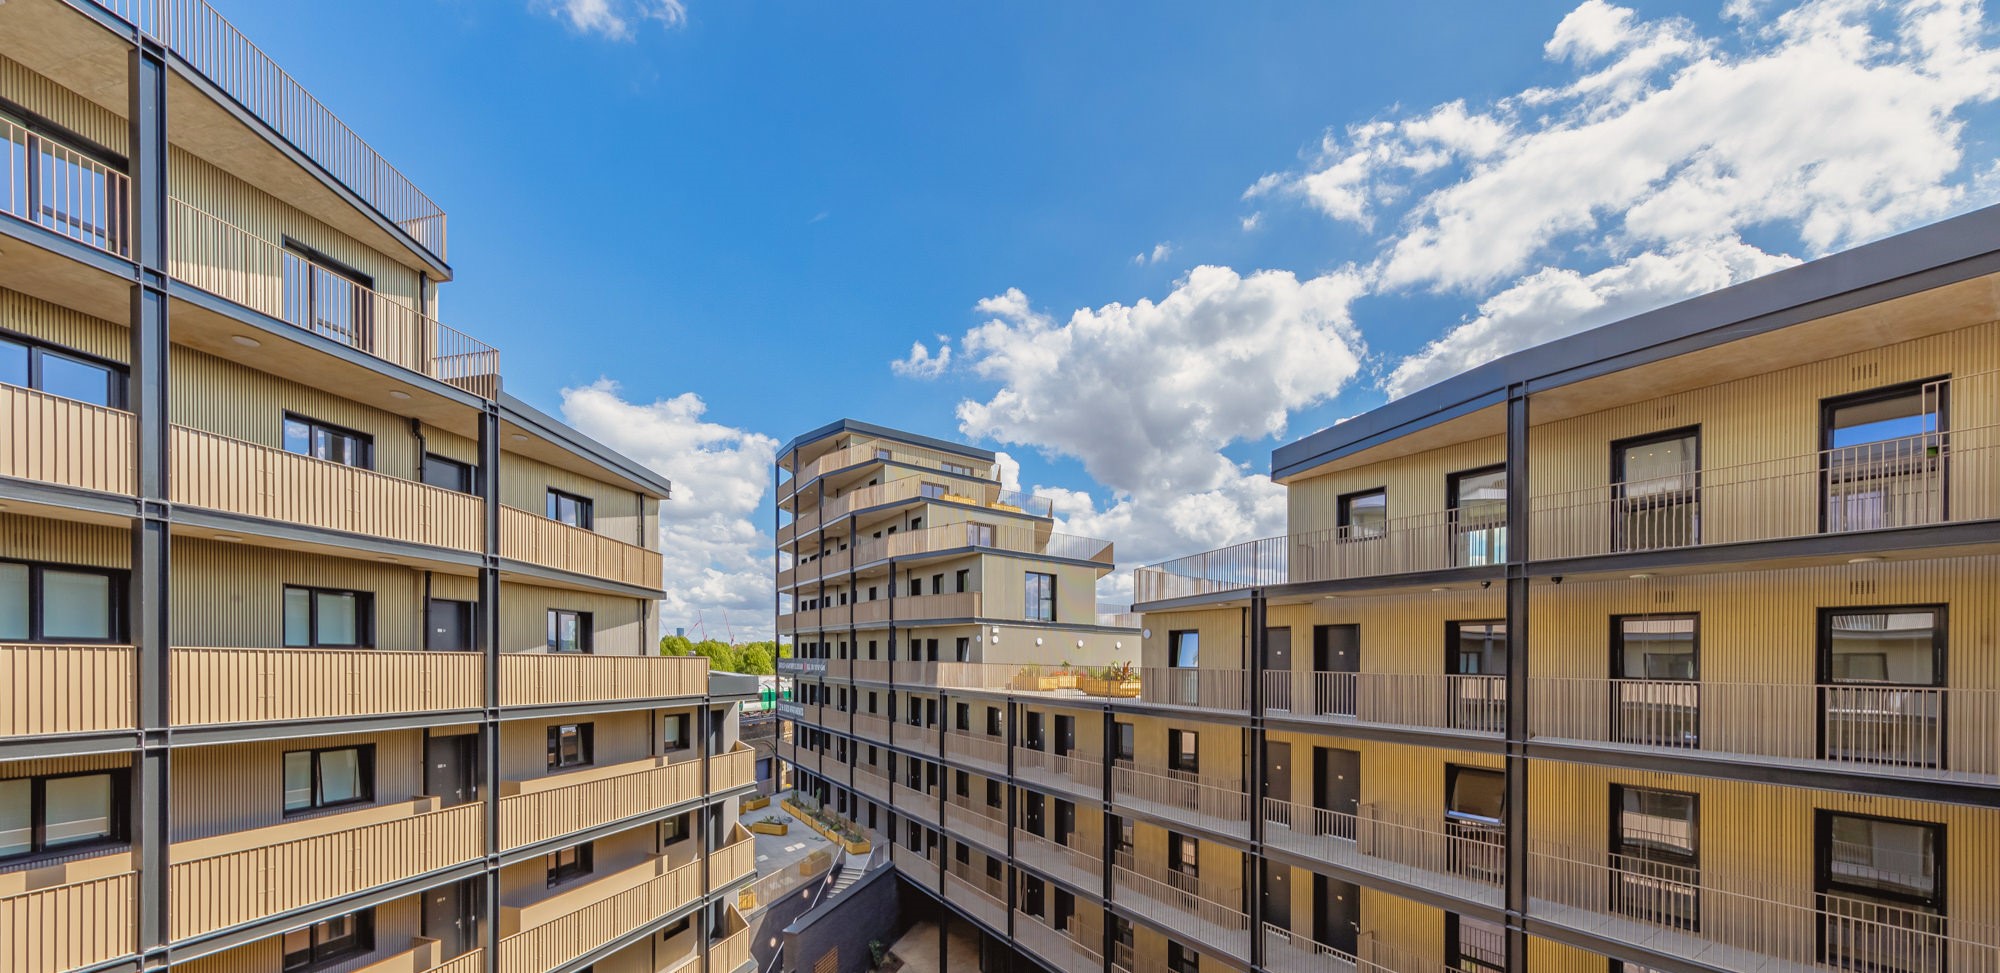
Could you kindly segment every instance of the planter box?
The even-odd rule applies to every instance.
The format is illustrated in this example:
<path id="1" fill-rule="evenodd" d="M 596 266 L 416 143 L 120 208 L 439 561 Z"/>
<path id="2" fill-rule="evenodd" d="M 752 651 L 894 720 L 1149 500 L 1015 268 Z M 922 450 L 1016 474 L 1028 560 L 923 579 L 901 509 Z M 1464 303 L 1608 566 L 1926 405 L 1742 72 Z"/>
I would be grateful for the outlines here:
<path id="1" fill-rule="evenodd" d="M 743 800 L 740 805 L 740 811 L 744 812 L 762 809 L 770 805 L 772 799 L 767 795 L 761 795 L 756 797 Z"/>
<path id="2" fill-rule="evenodd" d="M 1012 681 L 1012 688 L 1021 691 L 1046 692 L 1064 689 L 1077 689 L 1079 677 L 1073 674 L 1049 675 L 1036 676 L 1019 673 Z"/>
<path id="3" fill-rule="evenodd" d="M 840 844 L 848 853 L 859 855 L 864 855 L 870 852 L 871 848 L 870 842 L 864 838 L 852 841 L 841 840 Z"/>
<path id="4" fill-rule="evenodd" d="M 768 835 L 781 836 L 788 834 L 788 825 L 783 822 L 759 822 L 749 825 L 749 829 L 752 833 Z"/>
<path id="5" fill-rule="evenodd" d="M 1083 677 L 1078 680 L 1076 688 L 1087 695 L 1112 698 L 1137 698 L 1140 694 L 1140 681 L 1136 679 L 1130 680 L 1116 681 L 1091 677 Z"/>

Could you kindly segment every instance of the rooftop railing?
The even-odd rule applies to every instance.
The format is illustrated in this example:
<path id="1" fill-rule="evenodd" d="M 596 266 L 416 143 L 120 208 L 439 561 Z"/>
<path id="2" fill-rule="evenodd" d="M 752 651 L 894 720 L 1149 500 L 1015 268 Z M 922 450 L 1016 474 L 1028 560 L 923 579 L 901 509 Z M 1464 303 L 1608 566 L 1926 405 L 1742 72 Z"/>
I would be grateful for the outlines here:
<path id="1" fill-rule="evenodd" d="M 89 0 L 97 6 L 134 25 L 167 48 L 363 200 L 440 261 L 446 258 L 446 216 L 442 209 L 204 0 Z"/>

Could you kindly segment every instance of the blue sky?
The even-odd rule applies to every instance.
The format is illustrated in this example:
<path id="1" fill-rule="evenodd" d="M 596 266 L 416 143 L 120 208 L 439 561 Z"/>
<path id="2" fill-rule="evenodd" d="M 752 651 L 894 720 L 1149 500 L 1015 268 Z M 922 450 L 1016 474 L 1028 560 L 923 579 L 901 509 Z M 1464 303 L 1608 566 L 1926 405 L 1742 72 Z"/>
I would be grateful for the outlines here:
<path id="1" fill-rule="evenodd" d="M 1123 561 L 1148 560 L 1283 531 L 1281 493 L 1262 478 L 1271 447 L 1497 354 L 1967 209 L 1993 197 L 1992 109 L 2000 74 L 1982 7 L 1950 0 L 1685 3 L 821 4 L 717 0 L 350 0 L 335 18 L 323 4 L 216 0 L 223 11 L 448 211 L 456 281 L 443 290 L 444 321 L 501 348 L 508 389 L 659 467 L 686 489 L 670 508 L 668 625 L 729 610 L 739 630 L 769 628 L 768 452 L 773 442 L 844 415 L 978 442 L 1019 461 L 1021 482 L 1056 496 L 1072 530 L 1117 540 Z"/>

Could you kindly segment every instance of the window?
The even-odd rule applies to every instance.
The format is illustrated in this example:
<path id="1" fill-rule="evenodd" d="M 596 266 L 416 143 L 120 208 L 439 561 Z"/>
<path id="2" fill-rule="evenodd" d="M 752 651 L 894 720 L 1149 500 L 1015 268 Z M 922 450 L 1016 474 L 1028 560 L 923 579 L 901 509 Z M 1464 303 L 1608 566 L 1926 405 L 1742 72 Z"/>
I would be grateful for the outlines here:
<path id="1" fill-rule="evenodd" d="M 1615 741 L 1634 744 L 1690 748 L 1698 745 L 1699 701 L 1697 638 L 1698 619 L 1693 615 L 1614 616 L 1612 618 L 1613 713 Z"/>
<path id="2" fill-rule="evenodd" d="M 296 973 L 335 964 L 349 958 L 371 952 L 374 947 L 374 909 L 365 909 L 318 922 L 306 927 L 285 933 L 282 938 L 282 970 L 286 973 Z"/>
<path id="3" fill-rule="evenodd" d="M 1192 877 L 1199 875 L 1199 840 L 1176 832 L 1169 832 L 1168 865 L 1171 870 L 1180 874 Z"/>
<path id="4" fill-rule="evenodd" d="M 954 793 L 960 798 L 969 798 L 970 794 L 969 783 L 969 774 L 963 770 L 956 770 L 954 781 Z"/>
<path id="5" fill-rule="evenodd" d="M 1946 515 L 1946 400 L 1944 379 L 1891 387 L 1822 402 L 1823 528 L 1828 531 L 1868 530 L 1940 522 Z"/>
<path id="6" fill-rule="evenodd" d="M 1004 732 L 1002 710 L 996 707 L 987 707 L 986 733 L 990 736 L 1000 736 Z"/>
<path id="7" fill-rule="evenodd" d="M 1118 721 L 1114 723 L 1115 729 L 1115 745 L 1114 758 L 1118 760 L 1131 761 L 1135 756 L 1135 741 L 1134 724 L 1128 722 Z"/>
<path id="8" fill-rule="evenodd" d="M 970 723 L 969 714 L 969 704 L 963 702 L 955 703 L 955 730 L 962 732 L 969 732 Z"/>
<path id="9" fill-rule="evenodd" d="M 1340 496 L 1337 501 L 1337 536 L 1342 540 L 1358 540 L 1384 537 L 1387 532 L 1387 496 L 1386 487 Z"/>
<path id="10" fill-rule="evenodd" d="M 667 942 L 691 929 L 693 916 L 690 914 L 664 928 L 661 934 L 661 942 Z"/>
<path id="11" fill-rule="evenodd" d="M 1611 798 L 1614 817 L 1611 854 L 1614 906 L 1622 914 L 1649 922 L 1686 929 L 1698 928 L 1700 872 L 1697 846 L 1698 828 L 1698 796 L 1670 791 L 1612 785 Z"/>
<path id="12" fill-rule="evenodd" d="M 1003 800 L 1003 791 L 1000 781 L 988 778 L 986 782 L 986 803 L 988 807 L 997 808 L 1002 806 Z"/>
<path id="13" fill-rule="evenodd" d="M 1910 690 L 1945 685 L 1945 606 L 1901 606 L 1895 607 L 1822 610 L 1819 629 L 1818 670 L 1823 718 L 1820 734 L 1823 758 L 1864 763 L 1922 767 L 1941 766 L 1945 741 L 1942 702 L 1935 694 Z"/>
<path id="14" fill-rule="evenodd" d="M 935 595 L 944 593 L 943 588 L 944 575 L 941 573 L 931 576 L 931 593 Z"/>
<path id="15" fill-rule="evenodd" d="M 690 727 L 690 714 L 682 713 L 680 714 L 668 714 L 663 717 L 663 751 L 668 752 L 684 751 L 690 748 L 691 744 L 689 731 Z"/>
<path id="16" fill-rule="evenodd" d="M 1447 968 L 1465 973 L 1502 973 L 1505 969 L 1505 937 L 1503 928 L 1497 924 L 1456 914 L 1446 913 L 1446 948 Z"/>
<path id="17" fill-rule="evenodd" d="M 1700 543 L 1700 454 L 1698 429 L 1686 429 L 1613 442 L 1612 526 L 1614 551 L 1636 551 L 1687 546 Z"/>
<path id="18" fill-rule="evenodd" d="M 947 492 L 946 488 L 941 484 L 923 481 L 920 485 L 920 498 L 935 500 L 944 497 Z"/>
<path id="19" fill-rule="evenodd" d="M 594 850 L 592 841 L 550 853 L 545 856 L 546 882 L 547 887 L 553 887 L 592 873 L 594 865 Z"/>
<path id="20" fill-rule="evenodd" d="M 1171 631 L 1168 636 L 1168 666 L 1176 668 L 1199 668 L 1199 632 L 1191 630 Z"/>
<path id="21" fill-rule="evenodd" d="M 593 724 L 589 723 L 552 725 L 547 730 L 547 766 L 550 770 L 587 765 L 592 762 L 593 742 Z"/>
<path id="22" fill-rule="evenodd" d="M 1505 675 L 1507 668 L 1507 624 L 1503 621 L 1447 622 L 1447 657 L 1445 661 L 1450 709 L 1448 713 L 1452 728 L 1482 732 L 1502 732 L 1505 728 Z"/>
<path id="23" fill-rule="evenodd" d="M 1447 764 L 1447 786 L 1446 829 L 1449 836 L 1463 840 L 1449 842 L 1448 865 L 1454 873 L 1497 883 L 1504 875 L 1504 775 L 1501 771 Z"/>
<path id="24" fill-rule="evenodd" d="M 992 547 L 994 543 L 993 525 L 975 522 L 967 522 L 967 545 L 973 547 Z"/>
<path id="25" fill-rule="evenodd" d="M 1054 621 L 1056 617 L 1056 577 L 1052 574 L 1029 572 L 1025 574 L 1025 594 L 1024 619 L 1034 621 Z"/>
<path id="26" fill-rule="evenodd" d="M 1198 953 L 1176 941 L 1168 942 L 1168 958 L 1167 967 L 1170 973 L 1200 973 L 1200 959 Z"/>
<path id="27" fill-rule="evenodd" d="M 969 569 L 960 569 L 955 572 L 955 587 L 956 593 L 965 593 L 969 591 Z"/>
<path id="28" fill-rule="evenodd" d="M 591 499 L 551 488 L 547 490 L 545 512 L 547 518 L 571 526 L 587 530 L 593 528 L 593 503 Z"/>
<path id="29" fill-rule="evenodd" d="M 129 840 L 127 820 L 127 771 L 123 770 L 17 778 L 0 780 L 0 862 L 54 851 Z"/>
<path id="30" fill-rule="evenodd" d="M 1453 566 L 1477 566 L 1503 563 L 1506 558 L 1507 481 L 1505 467 L 1502 465 L 1453 474 L 1447 478 L 1447 497 Z"/>
<path id="31" fill-rule="evenodd" d="M 549 609 L 547 613 L 547 651 L 561 653 L 588 653 L 592 651 L 592 613 L 571 610 Z"/>
<path id="32" fill-rule="evenodd" d="M 955 639 L 955 661 L 962 663 L 969 661 L 969 651 L 970 639 L 967 637 L 959 637 Z"/>
<path id="33" fill-rule="evenodd" d="M 283 447 L 285 451 L 343 465 L 373 470 L 372 436 L 289 413 L 283 415 Z"/>
<path id="34" fill-rule="evenodd" d="M 1168 759 L 1170 769 L 1191 774 L 1198 773 L 1198 732 L 1176 729 L 1168 729 Z"/>
<path id="35" fill-rule="evenodd" d="M 284 811 L 290 813 L 354 804 L 368 803 L 373 800 L 374 746 L 367 745 L 286 752 L 283 757 Z"/>
<path id="36" fill-rule="evenodd" d="M 429 485 L 467 494 L 476 493 L 476 484 L 473 473 L 474 466 L 435 454 L 425 453 L 422 472 L 423 482 Z"/>
<path id="37" fill-rule="evenodd" d="M 1912 973 L 1946 969 L 1946 937 L 1943 864 L 1945 860 L 1944 827 L 1938 824 L 1843 814 L 1823 810 L 1816 812 L 1816 888 L 1820 897 L 1820 960 L 1834 968 Z"/>
<path id="38" fill-rule="evenodd" d="M 112 408 L 125 408 L 126 371 L 123 367 L 12 335 L 0 335 L 0 383 L 38 390 L 47 394 Z"/>
<path id="39" fill-rule="evenodd" d="M 922 592 L 922 579 L 916 576 L 912 576 L 908 579 L 909 585 L 909 595 L 913 597 L 921 596 Z"/>
<path id="40" fill-rule="evenodd" d="M 674 844 L 691 837 L 691 813 L 684 813 L 661 821 L 659 825 L 659 843 L 663 846 Z"/>
<path id="41" fill-rule="evenodd" d="M 283 285 L 283 317 L 292 325 L 358 349 L 373 351 L 372 319 L 374 308 L 373 279 L 287 237 L 283 241 L 282 263 Z"/>
<path id="42" fill-rule="evenodd" d="M 0 560 L 0 642 L 114 642 L 125 638 L 124 573 Z"/>
<path id="43" fill-rule="evenodd" d="M 353 648 L 372 645 L 372 594 L 367 592 L 287 586 L 283 590 L 284 637 L 286 647 Z"/>

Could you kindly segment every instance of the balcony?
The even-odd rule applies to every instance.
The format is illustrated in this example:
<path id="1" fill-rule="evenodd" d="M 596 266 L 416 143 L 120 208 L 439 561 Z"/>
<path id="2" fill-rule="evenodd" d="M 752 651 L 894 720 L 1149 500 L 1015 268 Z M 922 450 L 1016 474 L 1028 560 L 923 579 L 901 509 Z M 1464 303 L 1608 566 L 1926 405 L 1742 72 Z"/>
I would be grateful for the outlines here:
<path id="1" fill-rule="evenodd" d="M 528 906 L 501 907 L 498 973 L 542 973 L 580 957 L 658 919 L 695 903 L 701 896 L 701 866 L 698 859 L 672 867 L 666 858 L 655 858 L 638 865 L 565 890 Z"/>
<path id="2" fill-rule="evenodd" d="M 1194 876 L 1162 868 L 1140 872 L 1122 859 L 1113 866 L 1113 901 L 1119 907 L 1146 917 L 1167 928 L 1175 929 L 1203 948 L 1246 961 L 1249 955 L 1250 923 L 1248 915 L 1236 907 L 1223 904 L 1215 897 L 1226 893 L 1208 889 Z"/>
<path id="3" fill-rule="evenodd" d="M 476 710 L 484 707 L 484 656 L 471 652 L 421 652 L 349 649 L 175 647 L 171 652 L 169 719 L 177 726 L 281 722 Z"/>
<path id="4" fill-rule="evenodd" d="M 946 808 L 943 826 L 946 831 L 959 836 L 971 839 L 983 847 L 1001 854 L 1006 853 L 1008 826 L 1005 807 L 990 807 L 984 801 L 983 787 L 977 797 L 960 796 L 953 790 L 946 790 Z"/>
<path id="5" fill-rule="evenodd" d="M 1095 561 L 1109 567 L 1115 565 L 1113 547 L 1110 541 L 1052 532 L 1035 524 L 963 522 L 904 532 L 877 539 L 857 540 L 852 551 L 854 564 L 858 566 L 895 558 L 899 559 L 966 549 L 984 549 L 1042 555 L 1081 561 Z"/>
<path id="6" fill-rule="evenodd" d="M 624 763 L 584 769 L 525 781 L 508 781 L 501 783 L 500 810 L 501 845 L 505 849 L 518 848 L 608 824 L 699 798 L 702 794 L 701 763 L 697 758 L 671 762 L 664 756 Z"/>
<path id="7" fill-rule="evenodd" d="M 475 949 L 447 961 L 440 961 L 441 943 L 435 939 L 415 937 L 411 948 L 352 970 L 348 973 L 478 973 L 484 969 L 482 950 Z"/>
<path id="8" fill-rule="evenodd" d="M 1922 910 L 1810 891 L 1807 883 L 1763 884 L 1714 879 L 1695 869 L 1580 850 L 1538 841 L 1531 846 L 1530 913 L 1544 921 L 1720 968 L 1750 970 L 1832 969 L 1900 973 L 2000 969 L 2000 929 Z"/>
<path id="9" fill-rule="evenodd" d="M 853 734 L 870 742 L 886 746 L 890 738 L 890 721 L 881 716 L 862 714 L 854 714 L 853 719 Z"/>
<path id="10" fill-rule="evenodd" d="M 509 559 L 658 591 L 663 583 L 663 553 L 613 538 L 597 532 L 564 524 L 515 507 L 502 506 L 500 513 L 500 554 Z"/>
<path id="11" fill-rule="evenodd" d="M 741 823 L 733 825 L 725 843 L 710 852 L 710 892 L 718 891 L 739 880 L 755 873 L 756 869 L 754 840 L 749 832 Z"/>
<path id="12" fill-rule="evenodd" d="M 170 431 L 170 497 L 174 503 L 285 523 L 470 552 L 482 550 L 481 498 L 379 473 L 176 425 Z"/>
<path id="13" fill-rule="evenodd" d="M 1103 762 L 1073 754 L 1059 755 L 1019 746 L 1014 752 L 1015 776 L 1022 781 L 1044 788 L 1055 788 L 1092 800 L 1100 799 L 1104 789 Z"/>
<path id="14" fill-rule="evenodd" d="M 1070 834 L 1065 844 L 1017 828 L 1013 833 L 1015 854 L 1017 861 L 1045 875 L 1081 889 L 1097 891 L 1103 888 L 1103 862 L 1093 849 L 1083 848 L 1083 835 Z"/>
<path id="15" fill-rule="evenodd" d="M 890 779 L 878 768 L 863 764 L 857 765 L 854 780 L 855 787 L 862 793 L 880 802 L 887 802 L 890 797 Z"/>
<path id="16" fill-rule="evenodd" d="M 499 352 L 395 298 L 381 294 L 256 234 L 176 198 L 169 201 L 168 270 L 174 279 L 256 312 L 399 367 L 425 375 L 483 398 L 495 398 L 499 388 Z"/>
<path id="17" fill-rule="evenodd" d="M 0 385 L 0 428 L 8 432 L 0 447 L 0 475 L 107 493 L 129 495 L 135 490 L 133 414 L 12 385 Z"/>
<path id="18" fill-rule="evenodd" d="M 0 968 L 25 971 L 65 971 L 99 964 L 135 952 L 138 899 L 137 873 L 128 872 L 20 891 L 0 891 Z"/>
<path id="19" fill-rule="evenodd" d="M 1005 738 L 954 732 L 947 735 L 944 750 L 945 758 L 998 775 L 1006 775 L 1008 767 L 1008 749 Z"/>
<path id="20" fill-rule="evenodd" d="M 1455 512 L 1437 512 L 1390 519 L 1374 529 L 1345 527 L 1259 539 L 1134 569 L 1134 604 L 1284 584 L 1485 566 L 1505 563 L 1506 525 L 1501 521 L 1461 519 Z"/>
<path id="21" fill-rule="evenodd" d="M 871 659 L 855 659 L 852 663 L 852 679 L 858 681 L 888 684 L 890 675 L 890 665 L 888 661 Z"/>
<path id="22" fill-rule="evenodd" d="M 177 940 L 280 914 L 479 859 L 484 854 L 483 807 L 475 803 L 437 810 L 434 797 L 415 801 L 304 819 L 264 828 L 174 843 L 169 880 L 171 900 L 180 905 L 170 913 L 171 936 Z"/>
<path id="23" fill-rule="evenodd" d="M 1140 701 L 1151 705 L 1177 707 L 1208 711 L 1246 712 L 1249 704 L 1247 674 L 1241 669 L 1214 669 L 1146 667 L 1140 669 Z"/>
<path id="24" fill-rule="evenodd" d="M 929 888 L 938 888 L 939 871 L 935 858 L 935 848 L 929 856 L 922 852 L 912 850 L 900 843 L 892 846 L 891 859 L 895 867 L 920 885 Z"/>
<path id="25" fill-rule="evenodd" d="M 828 473 L 876 462 L 893 462 L 942 471 L 948 465 L 972 470 L 968 475 L 991 480 L 991 468 L 980 469 L 972 458 L 904 445 L 889 445 L 870 443 L 846 447 L 823 455 L 801 466 L 784 487 L 783 496 L 788 497 L 799 488 Z"/>
<path id="26" fill-rule="evenodd" d="M 1350 673 L 1293 671 L 1265 673 L 1265 713 L 1330 724 L 1363 723 L 1433 729 L 1484 735 L 1497 735 L 1505 732 L 1505 676 L 1425 673 Z"/>
<path id="27" fill-rule="evenodd" d="M 6 150 L 0 162 L 0 212 L 44 228 L 91 247 L 121 257 L 129 254 L 129 181 L 127 176 L 60 142 L 0 118 L 0 138 L 5 138 Z"/>
<path id="28" fill-rule="evenodd" d="M 1444 973 L 1450 968 L 1383 945 L 1364 932 L 1357 943 L 1358 954 L 1320 943 L 1303 934 L 1266 922 L 1263 926 L 1266 969 L 1272 973 Z"/>
<path id="29" fill-rule="evenodd" d="M 1095 971 L 1103 969 L 1103 959 L 1100 953 L 1075 938 L 1073 930 L 1057 930 L 1040 918 L 1016 911 L 1014 915 L 1014 930 L 1017 943 L 1058 970 L 1077 971 Z"/>
<path id="30" fill-rule="evenodd" d="M 750 938 L 747 923 L 735 909 L 728 909 L 722 938 L 711 941 L 709 969 L 718 973 L 731 973 L 749 963 L 752 959 Z"/>
<path id="31" fill-rule="evenodd" d="M 1530 735 L 1648 750 L 1715 752 L 1869 773 L 1994 783 L 2000 774 L 2000 690 L 1845 684 L 1754 684 L 1705 681 L 1539 678 L 1531 680 Z"/>
<path id="32" fill-rule="evenodd" d="M 1005 930 L 1008 911 L 1007 900 L 1006 870 L 1003 865 L 998 876 L 989 873 L 982 867 L 960 862 L 953 858 L 948 861 L 943 889 L 946 899 L 964 910 L 989 927 L 998 930 Z"/>
<path id="33" fill-rule="evenodd" d="M 901 748 L 931 757 L 937 757 L 939 753 L 940 730 L 936 727 L 924 727 L 903 722 L 894 724 L 891 731 L 894 744 Z"/>
<path id="34" fill-rule="evenodd" d="M 775 668 L 779 675 L 795 677 L 820 678 L 826 676 L 829 659 L 784 657 L 776 660 Z"/>
<path id="35" fill-rule="evenodd" d="M 936 796 L 908 786 L 903 781 L 894 781 L 891 788 L 892 803 L 897 811 L 919 819 L 930 825 L 935 826 L 939 823 L 939 800 Z"/>
<path id="36" fill-rule="evenodd" d="M 981 616 L 982 602 L 980 592 L 960 593 L 906 597 L 859 602 L 852 606 L 852 623 L 857 626 L 881 626 L 893 621 L 900 623 L 928 621 L 940 619 L 976 618 Z"/>
<path id="37" fill-rule="evenodd" d="M 1150 813 L 1223 832 L 1246 837 L 1249 832 L 1250 797 L 1240 780 L 1232 786 L 1220 786 L 1223 779 L 1219 774 L 1204 775 L 1178 770 L 1144 770 L 1116 763 L 1113 768 L 1113 784 L 1117 803 Z"/>
<path id="38" fill-rule="evenodd" d="M 718 793 L 749 786 L 755 783 L 755 749 L 740 740 L 730 752 L 711 756 L 710 779 L 711 791 Z"/>
<path id="39" fill-rule="evenodd" d="M 131 646 L 87 645 L 0 644 L 0 686 L 8 687 L 0 692 L 0 738 L 61 733 L 95 733 L 129 729 L 136 725 L 135 651 Z"/>
<path id="40" fill-rule="evenodd" d="M 1442 891 L 1465 900 L 1499 906 L 1505 867 L 1505 850 L 1501 825 L 1481 822 L 1435 819 L 1390 811 L 1366 803 L 1352 814 L 1265 798 L 1266 843 L 1337 865 L 1406 884 Z"/>
<path id="41" fill-rule="evenodd" d="M 1002 490 L 994 492 L 993 499 L 988 500 L 975 496 L 938 491 L 920 477 L 904 477 L 873 485 L 857 488 L 843 495 L 825 499 L 816 507 L 802 511 L 791 526 L 801 533 L 812 529 L 819 524 L 845 516 L 849 513 L 886 505 L 912 501 L 947 502 L 1042 518 L 1052 517 L 1053 505 L 1051 499 Z"/>
<path id="42" fill-rule="evenodd" d="M 579 654 L 508 653 L 500 656 L 500 689 L 502 706 L 548 706 L 629 702 L 641 703 L 702 696 L 706 690 L 708 660 L 698 656 L 604 656 Z"/>

